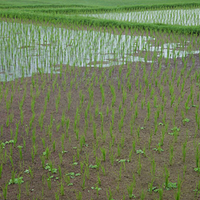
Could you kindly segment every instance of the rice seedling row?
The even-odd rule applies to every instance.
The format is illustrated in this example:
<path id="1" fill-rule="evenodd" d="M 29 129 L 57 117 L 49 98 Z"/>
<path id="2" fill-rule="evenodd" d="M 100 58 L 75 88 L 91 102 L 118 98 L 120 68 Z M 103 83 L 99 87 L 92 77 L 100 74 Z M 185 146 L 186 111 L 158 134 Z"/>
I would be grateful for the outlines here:
<path id="1" fill-rule="evenodd" d="M 145 11 L 132 12 L 124 13 L 119 13 L 91 14 L 86 14 L 86 16 L 95 17 L 103 19 L 110 19 L 114 20 L 125 21 L 143 23 L 149 23 L 170 24 L 174 25 L 193 26 L 199 26 L 199 10 L 198 8 L 196 9 L 187 9 L 169 10 L 165 10 Z"/>
<path id="2" fill-rule="evenodd" d="M 136 29 L 132 29 L 108 28 L 110 29 L 100 28 L 95 31 L 90 28 L 84 29 L 80 27 L 72 26 L 70 27 L 71 29 L 43 26 L 38 26 L 25 24 L 5 22 L 0 22 L 1 32 L 0 45 L 1 51 L 0 58 L 1 62 L 0 67 L 0 80 L 5 81 L 21 77 L 30 77 L 32 73 L 39 71 L 45 73 L 59 73 L 60 65 L 67 64 L 71 66 L 92 67 L 109 67 L 109 66 L 125 64 L 129 62 L 140 61 L 146 63 L 153 63 L 156 61 L 166 59 L 166 63 L 169 58 L 175 59 L 190 54 L 196 54 L 199 52 L 199 48 L 198 44 L 199 38 L 197 35 L 189 36 L 181 35 L 181 37 L 175 34 L 169 34 L 164 32 L 142 31 Z M 162 40 L 164 36 L 167 40 Z M 54 65 L 54 69 L 50 67 Z"/>

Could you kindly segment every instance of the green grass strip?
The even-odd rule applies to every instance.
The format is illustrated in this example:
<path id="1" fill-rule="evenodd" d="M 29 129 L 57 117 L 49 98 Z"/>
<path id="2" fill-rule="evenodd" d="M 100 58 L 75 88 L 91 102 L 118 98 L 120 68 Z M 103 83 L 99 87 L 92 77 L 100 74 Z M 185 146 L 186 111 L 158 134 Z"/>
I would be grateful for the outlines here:
<path id="1" fill-rule="evenodd" d="M 60 8 L 64 9 L 73 7 L 76 8 L 91 8 L 94 6 L 78 5 L 52 5 L 54 4 L 50 5 L 52 4 L 47 5 L 41 4 L 43 5 L 23 5 L 19 6 L 15 5 L 7 5 L 3 4 L 5 5 L 0 5 L 0 9 L 24 9 L 29 8 L 30 10 L 34 9 L 38 9 L 39 8 L 44 9 L 45 7 L 45 11 L 47 9 L 51 9 L 51 8 L 53 9 Z"/>
<path id="2" fill-rule="evenodd" d="M 0 11 L 0 16 L 3 18 L 19 19 L 24 20 L 32 20 L 36 22 L 54 23 L 57 24 L 59 23 L 64 24 L 71 24 L 82 25 L 100 27 L 109 27 L 130 28 L 135 28 L 149 30 L 159 30 L 170 33 L 171 32 L 175 32 L 185 34 L 198 34 L 199 36 L 200 30 L 200 26 L 187 26 L 171 25 L 158 23 L 154 24 L 148 23 L 136 23 L 128 22 L 113 20 L 99 19 L 91 17 L 75 16 L 57 15 L 37 13 L 30 13 L 19 11 L 5 10 Z"/>
<path id="3" fill-rule="evenodd" d="M 61 14 L 73 12 L 77 13 L 79 10 L 80 14 L 82 12 L 94 13 L 109 12 L 131 11 L 152 10 L 157 10 L 176 9 L 180 9 L 182 8 L 187 9 L 192 8 L 196 8 L 200 7 L 200 3 L 195 3 L 190 2 L 192 3 L 182 3 L 166 4 L 146 5 L 141 5 L 127 6 L 103 7 L 95 6 L 73 5 L 32 5 L 22 6 L 4 5 L 0 5 L 0 8 L 8 9 L 17 8 L 22 9 L 29 8 L 25 11 L 30 11 L 34 10 L 34 12 L 38 12 L 55 13 L 59 13 Z"/>

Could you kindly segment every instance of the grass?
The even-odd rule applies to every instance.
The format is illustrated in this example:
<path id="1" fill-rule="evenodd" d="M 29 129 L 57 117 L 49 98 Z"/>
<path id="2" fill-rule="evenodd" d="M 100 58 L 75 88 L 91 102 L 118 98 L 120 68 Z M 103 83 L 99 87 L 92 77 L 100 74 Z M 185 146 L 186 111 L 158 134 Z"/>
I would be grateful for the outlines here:
<path id="1" fill-rule="evenodd" d="M 55 2 L 54 0 L 50 0 L 34 1 L 34 2 L 30 0 L 23 1 L 21 0 L 17 1 L 17 2 L 13 0 L 7 0 L 6 2 L 1 0 L 0 0 L 0 4 L 5 5 L 26 6 L 29 5 L 33 6 L 34 5 L 54 5 L 52 4 L 59 5 L 71 5 L 75 7 L 76 6 L 82 5 L 87 6 L 111 6 L 115 5 L 115 6 L 134 5 L 144 5 L 161 4 L 168 3 L 166 4 L 175 3 L 189 3 L 192 1 L 186 0 L 182 0 L 184 1 L 178 0 L 173 1 L 171 0 L 167 1 L 155 0 L 147 1 L 149 0 L 142 0 L 142 2 L 137 0 L 133 1 L 131 0 L 127 0 L 123 1 L 119 0 L 116 1 L 112 0 L 107 1 L 103 0 L 94 1 L 90 0 L 83 0 L 85 1 L 79 0 L 74 0 L 76 1 L 68 0 L 67 2 L 63 0 L 60 0 Z M 192 2 L 200 3 L 200 1 L 198 0 L 193 0 Z"/>

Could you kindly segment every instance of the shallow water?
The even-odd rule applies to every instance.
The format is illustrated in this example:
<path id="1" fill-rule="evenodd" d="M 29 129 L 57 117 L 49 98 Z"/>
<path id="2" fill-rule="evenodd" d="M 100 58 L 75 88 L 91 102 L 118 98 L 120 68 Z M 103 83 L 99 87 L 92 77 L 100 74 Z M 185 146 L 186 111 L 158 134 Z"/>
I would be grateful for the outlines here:
<path id="1" fill-rule="evenodd" d="M 51 67 L 54 66 L 58 66 L 61 64 L 66 64 L 72 66 L 77 66 L 82 67 L 86 66 L 91 67 L 109 67 L 109 66 L 126 64 L 128 62 L 138 62 L 136 61 L 151 63 L 152 61 L 149 55 L 155 53 L 157 57 L 172 58 L 181 57 L 191 53 L 199 53 L 198 48 L 189 52 L 185 50 L 190 43 L 186 41 L 183 41 L 184 44 L 176 43 L 165 43 L 161 46 L 154 46 L 155 38 L 143 36 L 115 35 L 111 33 L 89 30 L 71 30 L 60 28 L 36 26 L 28 24 L 10 23 L 1 21 L 0 24 L 0 81 L 7 81 L 22 77 L 30 77 L 34 72 L 52 73 L 59 73 L 60 67 Z"/>
<path id="2" fill-rule="evenodd" d="M 175 25 L 192 26 L 199 26 L 200 24 L 200 9 L 193 9 L 185 10 L 182 9 L 178 10 L 167 10 L 147 11 L 140 11 L 124 13 L 115 13 L 95 14 L 87 14 L 83 16 L 89 16 L 104 19 L 109 19 L 121 21 L 125 21 L 141 23 L 158 23 Z"/>

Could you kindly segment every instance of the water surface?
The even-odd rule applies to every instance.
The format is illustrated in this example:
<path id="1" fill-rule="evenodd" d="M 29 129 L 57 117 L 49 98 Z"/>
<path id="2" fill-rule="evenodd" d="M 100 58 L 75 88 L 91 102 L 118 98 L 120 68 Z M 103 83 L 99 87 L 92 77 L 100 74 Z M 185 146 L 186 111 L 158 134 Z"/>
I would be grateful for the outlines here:
<path id="1" fill-rule="evenodd" d="M 0 81 L 7 81 L 22 77 L 29 77 L 34 73 L 40 72 L 47 73 L 59 73 L 60 67 L 54 67 L 64 64 L 72 66 L 85 67 L 110 67 L 110 66 L 126 64 L 128 62 L 142 62 L 151 63 L 153 53 L 157 58 L 161 57 L 166 58 L 175 58 L 184 56 L 193 53 L 199 53 L 198 49 L 192 48 L 191 47 L 190 41 L 183 40 L 182 43 L 171 43 L 167 42 L 155 47 L 155 42 L 156 38 L 148 36 L 134 35 L 119 35 L 106 32 L 90 30 L 73 30 L 61 28 L 36 26 L 31 24 L 9 23 L 1 21 L 0 24 Z"/>
<path id="2" fill-rule="evenodd" d="M 200 24 L 200 9 L 182 9 L 178 10 L 166 10 L 146 11 L 139 11 L 123 13 L 115 13 L 95 14 L 87 14 L 83 16 L 89 16 L 104 19 L 109 19 L 113 20 L 124 21 L 142 23 L 158 23 L 175 25 L 192 26 L 199 26 Z"/>

